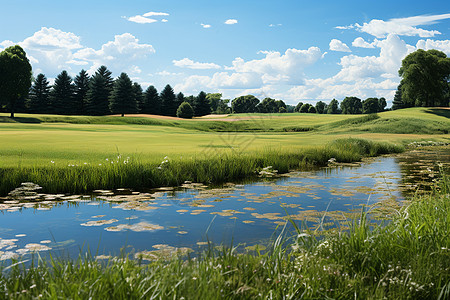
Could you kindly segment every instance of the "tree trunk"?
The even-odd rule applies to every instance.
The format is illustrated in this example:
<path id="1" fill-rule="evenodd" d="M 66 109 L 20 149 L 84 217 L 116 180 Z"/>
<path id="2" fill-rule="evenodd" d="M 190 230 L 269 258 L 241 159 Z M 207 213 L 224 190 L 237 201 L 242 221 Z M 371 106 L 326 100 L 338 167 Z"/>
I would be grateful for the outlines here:
<path id="1" fill-rule="evenodd" d="M 14 118 L 14 111 L 11 111 L 11 113 L 10 118 Z"/>
<path id="2" fill-rule="evenodd" d="M 124 113 L 123 114 L 122 112 L 121 117 L 124 117 Z"/>

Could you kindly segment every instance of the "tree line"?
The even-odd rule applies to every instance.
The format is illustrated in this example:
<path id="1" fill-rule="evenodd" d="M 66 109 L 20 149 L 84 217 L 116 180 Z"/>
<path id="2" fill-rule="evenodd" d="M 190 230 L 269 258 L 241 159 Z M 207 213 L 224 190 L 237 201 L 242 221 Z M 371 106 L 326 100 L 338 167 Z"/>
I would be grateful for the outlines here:
<path id="1" fill-rule="evenodd" d="M 154 86 L 150 86 L 144 91 L 139 83 L 133 82 L 126 73 L 122 73 L 115 80 L 106 66 L 100 66 L 92 77 L 83 69 L 74 79 L 64 70 L 56 78 L 52 86 L 44 74 L 39 74 L 32 81 L 32 69 L 25 52 L 19 45 L 7 48 L 0 53 L 0 110 L 10 111 L 12 118 L 16 112 L 82 115 L 134 114 L 138 113 L 191 118 L 195 116 L 202 116 L 212 113 L 224 114 L 233 113 L 282 113 L 286 112 L 344 114 L 376 113 L 385 110 L 386 98 L 370 98 L 363 100 L 356 97 L 347 97 L 339 103 L 335 98 L 327 104 L 320 100 L 315 105 L 299 102 L 296 106 L 286 105 L 284 101 L 270 98 L 266 98 L 261 101 L 252 95 L 241 96 L 231 100 L 222 98 L 222 94 L 218 93 L 207 94 L 202 91 L 196 96 L 185 96 L 180 91 L 177 95 L 169 84 L 159 93 Z M 449 106 L 450 92 L 450 59 L 442 52 L 435 50 L 418 50 L 406 56 L 398 73 L 402 78 L 395 95 L 392 109 L 396 109 L 415 106 Z"/>

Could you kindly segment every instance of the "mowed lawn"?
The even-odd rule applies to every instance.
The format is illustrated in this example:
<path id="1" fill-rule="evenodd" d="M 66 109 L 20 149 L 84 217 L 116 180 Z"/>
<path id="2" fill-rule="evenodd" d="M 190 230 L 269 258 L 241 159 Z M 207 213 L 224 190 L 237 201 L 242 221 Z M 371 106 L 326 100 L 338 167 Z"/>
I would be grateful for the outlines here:
<path id="1" fill-rule="evenodd" d="M 59 165 L 76 164 L 100 164 L 119 155 L 136 158 L 144 162 L 159 162 L 166 156 L 178 159 L 185 157 L 215 155 L 221 153 L 244 153 L 258 150 L 287 148 L 294 149 L 325 144 L 332 140 L 343 137 L 357 137 L 380 141 L 387 141 L 401 143 L 428 139 L 450 141 L 449 134 L 435 134 L 413 133 L 401 134 L 389 132 L 389 121 L 408 120 L 413 118 L 417 121 L 435 126 L 450 127 L 450 121 L 445 109 L 430 113 L 423 107 L 403 110 L 380 113 L 380 119 L 359 124 L 345 124 L 346 120 L 361 118 L 361 115 L 280 114 L 268 115 L 259 114 L 245 115 L 216 116 L 191 120 L 169 120 L 159 119 L 152 125 L 138 125 L 133 123 L 145 118 L 129 117 L 72 117 L 17 114 L 19 122 L 8 123 L 7 114 L 0 114 L 0 157 L 0 167 Z M 313 128 L 314 130 L 302 132 L 283 132 L 283 128 Z M 378 132 L 367 130 L 372 124 L 376 124 Z M 31 117 L 36 123 L 21 123 L 20 119 L 28 121 Z"/>

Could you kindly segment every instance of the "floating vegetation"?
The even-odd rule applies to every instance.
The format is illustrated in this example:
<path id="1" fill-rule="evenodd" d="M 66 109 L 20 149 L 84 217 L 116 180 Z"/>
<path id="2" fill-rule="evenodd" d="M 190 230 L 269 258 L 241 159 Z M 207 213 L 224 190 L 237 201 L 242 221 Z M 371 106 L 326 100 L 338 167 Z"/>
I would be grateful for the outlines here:
<path id="1" fill-rule="evenodd" d="M 196 244 L 199 246 L 204 246 L 210 244 L 207 242 L 197 242 Z"/>
<path id="2" fill-rule="evenodd" d="M 274 170 L 272 166 L 266 166 L 268 167 L 264 167 L 261 171 L 258 172 L 260 178 L 261 177 L 266 178 L 270 178 L 276 176 L 278 172 L 278 170 Z"/>
<path id="3" fill-rule="evenodd" d="M 181 213 L 185 213 L 190 211 L 185 209 L 181 209 L 176 211 L 176 212 Z"/>
<path id="4" fill-rule="evenodd" d="M 283 218 L 280 215 L 280 213 L 266 213 L 262 214 L 256 213 L 252 213 L 251 215 L 256 218 L 258 219 L 262 219 L 277 220 Z"/>
<path id="5" fill-rule="evenodd" d="M 243 220 L 245 221 L 241 221 L 246 224 L 254 223 L 254 221 L 250 220 Z"/>
<path id="6" fill-rule="evenodd" d="M 254 245 L 245 247 L 244 249 L 248 251 L 262 251 L 266 250 L 267 247 L 263 245 L 257 244 Z"/>
<path id="7" fill-rule="evenodd" d="M 28 250 L 33 252 L 44 251 L 48 251 L 53 249 L 45 245 L 35 243 L 31 243 L 26 245 L 25 244 L 25 249 L 29 249 Z"/>
<path id="8" fill-rule="evenodd" d="M 98 255 L 94 258 L 97 260 L 108 260 L 112 258 L 112 256 L 108 255 Z"/>
<path id="9" fill-rule="evenodd" d="M 188 234 L 188 232 L 186 231 L 179 231 L 176 233 L 183 235 Z"/>
<path id="10" fill-rule="evenodd" d="M 80 225 L 89 227 L 90 226 L 100 226 L 114 223 L 119 221 L 116 219 L 112 219 L 110 220 L 99 220 L 89 221 L 85 223 L 80 224 Z"/>
<path id="11" fill-rule="evenodd" d="M 203 212 L 206 212 L 206 210 L 192 210 L 190 214 L 193 215 L 197 215 Z"/>
<path id="12" fill-rule="evenodd" d="M 146 202 L 135 201 L 131 202 L 125 202 L 118 205 L 112 208 L 117 208 L 125 210 L 134 210 L 141 211 L 154 210 L 159 208 L 160 207 L 151 206 L 150 203 Z"/>
<path id="13" fill-rule="evenodd" d="M 190 248 L 186 247 L 182 247 L 178 248 L 163 244 L 159 244 L 152 247 L 159 250 L 145 251 L 138 252 L 135 254 L 135 258 L 138 259 L 153 261 L 158 260 L 168 260 L 182 256 L 184 256 L 194 251 Z"/>
<path id="14" fill-rule="evenodd" d="M 149 223 L 143 221 L 143 222 L 138 223 L 134 224 L 118 224 L 120 225 L 105 228 L 106 231 L 117 232 L 128 230 L 134 231 L 137 232 L 151 231 L 160 230 L 164 229 L 164 227 L 159 225 L 156 225 Z"/>
<path id="15" fill-rule="evenodd" d="M 19 257 L 19 255 L 17 253 L 9 251 L 3 252 L 4 251 L 0 251 L 0 261 L 2 261 L 12 259 L 18 259 Z"/>

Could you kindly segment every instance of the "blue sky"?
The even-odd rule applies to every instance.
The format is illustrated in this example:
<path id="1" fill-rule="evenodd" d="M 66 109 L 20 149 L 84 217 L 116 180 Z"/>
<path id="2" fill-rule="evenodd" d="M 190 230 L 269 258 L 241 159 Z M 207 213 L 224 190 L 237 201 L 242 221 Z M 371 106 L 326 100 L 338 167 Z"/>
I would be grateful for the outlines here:
<path id="1" fill-rule="evenodd" d="M 399 82 L 397 72 L 403 57 L 419 48 L 441 50 L 450 56 L 450 5 L 442 1 L 296 1 L 292 0 L 268 1 L 210 1 L 185 0 L 145 1 L 75 1 L 68 4 L 63 1 L 0 1 L 0 50 L 17 42 L 25 49 L 32 64 L 34 74 L 43 73 L 51 80 L 64 69 L 74 76 L 83 68 L 92 73 L 102 64 L 111 69 L 115 78 L 125 71 L 145 88 L 150 84 L 161 90 L 168 82 L 178 92 L 195 95 L 200 91 L 223 93 L 225 98 L 233 98 L 240 95 L 253 94 L 259 98 L 270 97 L 284 100 L 287 104 L 295 104 L 299 101 L 314 103 L 319 100 L 329 101 L 334 98 L 341 100 L 346 96 L 369 97 L 386 97 L 389 103 Z"/>

